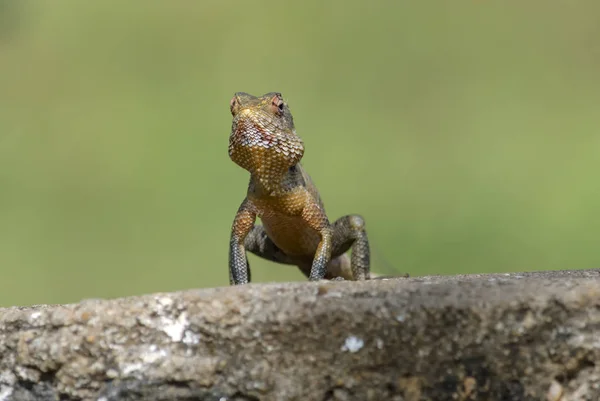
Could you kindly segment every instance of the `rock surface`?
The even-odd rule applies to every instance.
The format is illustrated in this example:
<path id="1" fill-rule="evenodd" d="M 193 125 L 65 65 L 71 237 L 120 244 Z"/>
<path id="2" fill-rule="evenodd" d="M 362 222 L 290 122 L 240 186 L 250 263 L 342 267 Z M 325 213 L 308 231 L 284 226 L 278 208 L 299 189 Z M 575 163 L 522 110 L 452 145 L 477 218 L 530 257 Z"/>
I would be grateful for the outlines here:
<path id="1" fill-rule="evenodd" d="M 366 282 L 340 282 L 263 284 L 159 294 L 113 300 L 91 300 L 72 305 L 41 306 L 0 309 L 0 400 L 205 400 L 217 401 L 296 400 L 339 401 L 353 400 L 434 401 L 455 400 L 519 401 L 523 400 L 566 401 L 600 399 L 600 285 L 600 271 L 574 271 L 378 280 Z"/>

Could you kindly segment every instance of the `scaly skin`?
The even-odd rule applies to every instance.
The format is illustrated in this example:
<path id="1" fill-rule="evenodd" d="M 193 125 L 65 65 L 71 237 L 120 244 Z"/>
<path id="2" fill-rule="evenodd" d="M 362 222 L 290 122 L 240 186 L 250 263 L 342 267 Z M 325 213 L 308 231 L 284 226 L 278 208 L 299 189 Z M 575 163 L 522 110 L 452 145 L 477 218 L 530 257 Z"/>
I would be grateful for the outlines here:
<path id="1" fill-rule="evenodd" d="M 280 93 L 268 93 L 259 97 L 240 92 L 235 94 L 230 103 L 233 120 L 229 144 L 229 156 L 238 165 L 250 172 L 250 180 L 246 197 L 239 208 L 234 220 L 231 234 L 229 260 L 230 284 L 236 285 L 250 282 L 250 270 L 246 255 L 246 250 L 271 261 L 298 266 L 311 281 L 325 279 L 365 280 L 370 278 L 370 259 L 369 246 L 364 221 L 360 215 L 347 215 L 330 224 L 322 201 L 316 188 L 300 163 L 304 150 L 303 142 L 296 134 L 291 113 Z M 260 217 L 263 225 L 254 225 L 256 217 Z M 344 253 L 352 248 L 351 259 Z"/>

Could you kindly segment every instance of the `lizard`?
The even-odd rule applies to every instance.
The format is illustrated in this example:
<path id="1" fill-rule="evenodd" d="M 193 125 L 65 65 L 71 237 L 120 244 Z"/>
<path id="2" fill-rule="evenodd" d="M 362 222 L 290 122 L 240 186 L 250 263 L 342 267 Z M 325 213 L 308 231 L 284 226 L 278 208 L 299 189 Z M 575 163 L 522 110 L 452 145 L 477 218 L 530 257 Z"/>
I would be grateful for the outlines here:
<path id="1" fill-rule="evenodd" d="M 304 153 L 304 141 L 297 135 L 289 106 L 280 93 L 271 92 L 258 97 L 242 92 L 236 92 L 230 102 L 230 110 L 233 117 L 229 145 L 229 157 L 236 164 L 251 173 L 246 196 L 236 213 L 231 230 L 229 254 L 229 271 L 230 285 L 245 284 L 251 282 L 251 273 L 246 251 L 275 262 L 297 266 L 310 282 L 326 279 L 341 280 L 366 280 L 370 278 L 370 256 L 369 245 L 363 217 L 357 214 L 345 215 L 331 224 L 326 214 L 323 202 L 315 185 L 300 163 Z M 263 225 L 255 225 L 257 216 Z M 351 249 L 351 258 L 346 252 Z"/>

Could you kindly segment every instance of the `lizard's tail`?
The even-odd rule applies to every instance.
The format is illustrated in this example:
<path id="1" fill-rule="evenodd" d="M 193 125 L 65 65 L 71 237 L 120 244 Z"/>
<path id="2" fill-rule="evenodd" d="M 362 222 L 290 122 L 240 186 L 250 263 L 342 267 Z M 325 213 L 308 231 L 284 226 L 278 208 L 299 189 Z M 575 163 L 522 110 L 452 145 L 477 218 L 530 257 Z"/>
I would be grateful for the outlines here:
<path id="1" fill-rule="evenodd" d="M 391 264 L 387 258 L 383 257 L 379 249 L 374 247 L 372 243 L 370 244 L 371 250 L 371 254 L 376 257 L 379 262 L 379 264 L 384 266 L 384 270 L 390 273 L 384 274 L 370 272 L 371 279 L 386 279 L 399 278 L 401 277 L 406 278 L 410 277 L 408 273 L 399 273 L 397 269 Z"/>
<path id="2" fill-rule="evenodd" d="M 331 275 L 331 277 L 342 277 L 346 280 L 353 280 L 353 276 L 351 266 L 351 260 L 349 254 L 345 253 L 331 260 L 328 266 L 328 275 Z M 409 273 L 399 274 L 381 274 L 373 272 L 370 272 L 370 278 L 377 280 L 399 278 L 409 278 Z M 387 270 L 395 270 L 391 265 L 387 264 L 388 268 Z"/>

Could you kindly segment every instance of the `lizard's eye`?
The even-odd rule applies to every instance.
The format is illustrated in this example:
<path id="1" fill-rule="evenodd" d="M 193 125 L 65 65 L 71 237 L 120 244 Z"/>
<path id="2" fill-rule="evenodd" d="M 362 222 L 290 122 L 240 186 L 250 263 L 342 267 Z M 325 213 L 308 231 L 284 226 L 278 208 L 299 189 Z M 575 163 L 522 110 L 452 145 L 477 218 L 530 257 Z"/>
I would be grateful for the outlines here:
<path id="1" fill-rule="evenodd" d="M 230 110 L 232 114 L 234 114 L 234 110 L 237 104 L 237 100 L 235 96 L 231 99 L 230 104 Z"/>
<path id="2" fill-rule="evenodd" d="M 276 94 L 272 99 L 272 103 L 273 109 L 277 114 L 281 114 L 283 113 L 285 104 L 280 94 Z"/>

